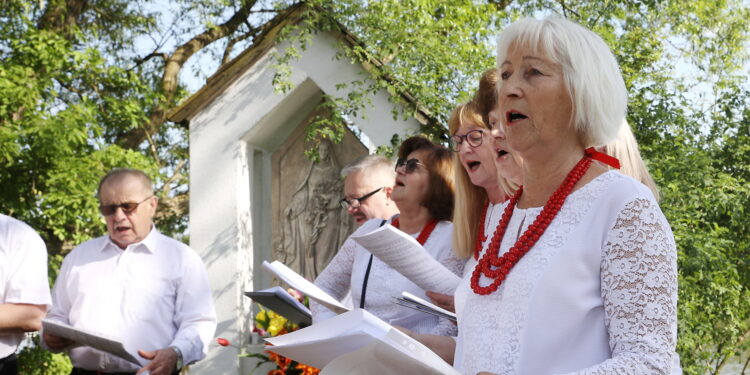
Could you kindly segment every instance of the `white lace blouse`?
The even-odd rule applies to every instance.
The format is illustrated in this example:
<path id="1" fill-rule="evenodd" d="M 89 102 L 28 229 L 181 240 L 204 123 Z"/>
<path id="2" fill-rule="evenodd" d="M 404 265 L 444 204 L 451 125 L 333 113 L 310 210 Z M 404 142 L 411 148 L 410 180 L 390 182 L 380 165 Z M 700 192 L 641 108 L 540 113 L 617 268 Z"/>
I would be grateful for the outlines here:
<path id="1" fill-rule="evenodd" d="M 365 309 L 391 325 L 401 326 L 416 332 L 440 335 L 456 335 L 456 326 L 450 321 L 391 303 L 391 296 L 400 296 L 403 291 L 407 291 L 421 298 L 427 299 L 423 290 L 376 257 L 373 257 L 365 298 Z M 337 254 L 315 280 L 315 284 L 334 297 L 341 301 L 350 290 L 354 307 L 359 307 L 364 276 L 370 256 L 368 251 L 349 238 L 344 243 Z M 425 243 L 424 248 L 437 260 L 456 275 L 461 276 L 465 262 L 454 255 L 451 244 L 452 222 L 439 222 Z M 314 324 L 332 317 L 336 314 L 321 305 L 311 302 Z M 373 219 L 364 223 L 355 233 L 367 233 L 378 228 L 383 219 Z M 412 234 L 415 238 L 418 234 Z"/>
<path id="2" fill-rule="evenodd" d="M 474 294 L 470 285 L 471 275 L 477 263 L 472 257 L 466 265 L 464 277 L 455 293 L 459 333 L 454 366 L 465 375 L 485 371 L 504 375 L 587 374 L 669 374 L 675 360 L 677 287 L 676 248 L 670 227 L 649 190 L 640 183 L 615 171 L 610 171 L 598 177 L 569 196 L 556 217 L 533 248 L 520 260 L 497 291 L 485 296 Z M 542 210 L 538 208 L 515 209 L 501 244 L 500 253 L 505 253 Z M 495 206 L 487 231 L 490 238 L 507 203 Z M 479 285 L 488 285 L 490 280 L 482 276 Z"/>

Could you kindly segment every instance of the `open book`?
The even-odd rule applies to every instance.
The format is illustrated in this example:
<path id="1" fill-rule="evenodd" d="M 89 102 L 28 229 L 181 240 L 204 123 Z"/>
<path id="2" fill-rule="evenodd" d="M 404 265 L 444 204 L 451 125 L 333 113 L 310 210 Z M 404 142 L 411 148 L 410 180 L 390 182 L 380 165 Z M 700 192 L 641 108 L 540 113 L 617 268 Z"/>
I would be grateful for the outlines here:
<path id="1" fill-rule="evenodd" d="M 263 261 L 262 267 L 269 271 L 277 277 L 301 293 L 306 295 L 311 299 L 339 314 L 350 310 L 327 293 L 297 273 L 278 261 L 270 263 Z"/>
<path id="2" fill-rule="evenodd" d="M 419 311 L 451 320 L 456 323 L 457 319 L 456 314 L 435 305 L 404 290 L 401 297 L 392 297 L 393 303 Z"/>
<path id="3" fill-rule="evenodd" d="M 43 319 L 42 324 L 44 332 L 71 340 L 81 345 L 91 347 L 114 355 L 139 366 L 144 365 L 126 350 L 121 342 L 113 338 L 100 334 L 73 327 L 64 323 Z"/>
<path id="4" fill-rule="evenodd" d="M 278 286 L 258 291 L 247 292 L 243 293 L 254 301 L 283 316 L 293 323 L 308 326 L 312 324 L 312 316 L 310 310 L 296 299 L 289 294 L 286 290 Z"/>
<path id="5" fill-rule="evenodd" d="M 445 294 L 453 294 L 461 279 L 445 267 L 428 253 L 413 237 L 390 225 L 384 225 L 366 234 L 355 234 L 350 237 L 384 262 L 421 288 L 427 291 L 434 291 Z"/>
<path id="6" fill-rule="evenodd" d="M 357 375 L 372 374 L 459 374 L 456 370 L 428 348 L 422 344 L 362 309 L 358 308 L 312 326 L 280 336 L 265 339 L 274 346 L 267 346 L 266 349 L 304 364 L 323 369 L 322 374 L 353 374 Z"/>

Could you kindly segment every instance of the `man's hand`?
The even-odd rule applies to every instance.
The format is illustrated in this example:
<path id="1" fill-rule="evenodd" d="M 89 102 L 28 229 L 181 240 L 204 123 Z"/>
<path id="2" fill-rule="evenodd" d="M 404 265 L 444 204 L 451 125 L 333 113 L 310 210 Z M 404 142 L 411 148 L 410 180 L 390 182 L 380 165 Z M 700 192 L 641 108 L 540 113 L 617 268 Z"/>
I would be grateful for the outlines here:
<path id="1" fill-rule="evenodd" d="M 51 350 L 56 351 L 60 351 L 76 343 L 71 340 L 43 332 L 43 339 L 45 343 Z"/>
<path id="2" fill-rule="evenodd" d="M 430 291 L 426 291 L 426 294 L 437 306 L 449 311 L 455 313 L 454 296 L 450 295 L 442 294 Z"/>
<path id="3" fill-rule="evenodd" d="M 170 348 L 162 349 L 148 352 L 140 349 L 137 354 L 144 358 L 152 361 L 138 371 L 136 375 L 141 375 L 147 371 L 151 375 L 169 375 L 174 372 L 177 360 L 177 354 Z"/>

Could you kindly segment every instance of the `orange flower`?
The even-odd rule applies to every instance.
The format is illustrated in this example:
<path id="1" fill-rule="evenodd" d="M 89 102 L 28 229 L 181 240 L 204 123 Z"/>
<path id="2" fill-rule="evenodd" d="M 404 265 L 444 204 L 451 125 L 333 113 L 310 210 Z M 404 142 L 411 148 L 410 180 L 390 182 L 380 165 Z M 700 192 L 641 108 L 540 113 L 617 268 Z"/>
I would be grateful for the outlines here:
<path id="1" fill-rule="evenodd" d="M 271 370 L 266 374 L 269 375 L 285 375 L 285 372 L 281 370 L 277 369 L 273 369 L 275 370 Z"/>
<path id="2" fill-rule="evenodd" d="M 278 368 L 284 370 L 288 368 L 292 361 L 291 359 L 282 356 L 272 352 L 267 352 L 269 355 L 269 359 L 275 362 L 276 363 Z"/>
<path id="3" fill-rule="evenodd" d="M 316 375 L 320 373 L 320 370 L 311 366 L 306 365 L 299 363 L 298 363 L 296 367 L 296 369 L 301 370 L 303 371 L 303 375 Z"/>

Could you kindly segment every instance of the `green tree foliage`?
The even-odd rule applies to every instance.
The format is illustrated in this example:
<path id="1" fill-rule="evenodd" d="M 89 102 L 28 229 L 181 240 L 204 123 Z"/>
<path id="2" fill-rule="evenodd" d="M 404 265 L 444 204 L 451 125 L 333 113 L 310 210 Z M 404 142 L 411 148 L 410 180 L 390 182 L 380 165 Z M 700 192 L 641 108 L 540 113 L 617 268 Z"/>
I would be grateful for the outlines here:
<path id="1" fill-rule="evenodd" d="M 303 20 L 285 30 L 280 37 L 294 42 L 297 47 L 277 56 L 277 90 L 287 89 L 288 62 L 309 46 L 310 34 L 324 30 L 344 30 L 357 38 L 353 46 L 342 43 L 339 58 L 367 64 L 371 76 L 348 84 L 356 91 L 345 97 L 330 96 L 321 113 L 332 113 L 311 127 L 309 137 L 339 139 L 345 122 L 368 104 L 367 93 L 384 88 L 405 106 L 400 116 L 427 113 L 433 119 L 421 131 L 438 139 L 445 135 L 444 124 L 453 106 L 469 98 L 481 72 L 494 64 L 494 34 L 518 17 L 567 16 L 599 33 L 616 52 L 631 95 L 628 117 L 663 196 L 662 207 L 672 225 L 679 249 L 680 291 L 678 348 L 687 374 L 717 373 L 731 359 L 747 360 L 750 343 L 750 235 L 750 104 L 748 100 L 748 36 L 750 13 L 744 0 L 610 0 L 606 1 L 564 0 L 307 0 Z M 22 219 L 39 230 L 49 246 L 52 277 L 63 255 L 74 245 L 104 232 L 94 195 L 98 177 L 115 165 L 142 168 L 155 176 L 162 205 L 157 224 L 165 233 L 178 234 L 185 230 L 187 207 L 187 128 L 167 120 L 167 115 L 188 93 L 184 85 L 188 73 L 204 79 L 251 45 L 276 19 L 285 17 L 301 5 L 288 0 L 132 0 L 53 0 L 45 1 L 3 0 L 0 13 L 0 211 Z"/>

